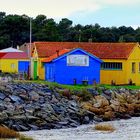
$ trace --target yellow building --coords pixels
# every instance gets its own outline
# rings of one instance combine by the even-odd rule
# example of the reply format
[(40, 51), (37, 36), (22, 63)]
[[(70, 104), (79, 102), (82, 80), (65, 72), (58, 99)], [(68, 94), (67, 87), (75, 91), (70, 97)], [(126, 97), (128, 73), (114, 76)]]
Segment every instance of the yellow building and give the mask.
[(33, 69), (32, 74), (33, 72), (32, 76), (33, 74), (33, 79), (38, 79), (38, 78), (42, 80), (46, 79), (45, 78), (45, 70), (43, 66), (42, 60), (47, 57), (46, 56), (42, 55), (42, 51), (39, 51), (38, 47), (35, 47), (32, 55), (32, 71)]
[(26, 72), (27, 74), (29, 65), (29, 60), (27, 55), (26, 53), (13, 48), (8, 48), (6, 49), (0, 50), (0, 57), (1, 55), (0, 62), (0, 68), (1, 72), (15, 73), (22, 72)]
[(122, 84), (135, 83), (136, 85), (140, 85), (140, 47), (139, 43), (97, 43), (69, 42), (36, 42), (32, 43), (32, 50), (33, 74), (34, 80), (37, 76), (41, 79), (45, 79), (44, 75), (45, 75), (43, 64), (41, 61), (45, 58), (46, 58), (56, 53), (56, 52), (59, 53), (59, 50), (64, 49), (81, 48), (90, 53), (98, 57), (104, 61), (104, 63), (102, 63), (100, 77), (101, 77), (100, 82), (102, 84), (110, 84), (113, 82), (116, 84)]
[(137, 85), (140, 85), (140, 45), (137, 43), (120, 43), (120, 46), (116, 47), (118, 46), (113, 45), (110, 48), (111, 52), (109, 53), (111, 54), (106, 57), (105, 55), (102, 59), (104, 62), (101, 67), (101, 84), (111, 84), (113, 81), (113, 83), (118, 85), (122, 84), (126, 84), (133, 83)]

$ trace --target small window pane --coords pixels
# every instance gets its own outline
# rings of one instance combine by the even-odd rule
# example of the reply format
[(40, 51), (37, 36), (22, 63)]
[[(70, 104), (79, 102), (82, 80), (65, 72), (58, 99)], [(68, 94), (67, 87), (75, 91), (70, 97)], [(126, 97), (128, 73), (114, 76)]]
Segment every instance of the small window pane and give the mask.
[(139, 73), (140, 71), (140, 61), (139, 63)]
[(117, 70), (122, 70), (122, 63), (120, 62), (104, 62), (101, 66), (102, 69), (111, 69), (114, 70), (112, 69)]
[(135, 62), (132, 62), (132, 73), (135, 73)]
[(13, 69), (15, 68), (15, 64), (13, 62), (11, 65), (12, 70)]

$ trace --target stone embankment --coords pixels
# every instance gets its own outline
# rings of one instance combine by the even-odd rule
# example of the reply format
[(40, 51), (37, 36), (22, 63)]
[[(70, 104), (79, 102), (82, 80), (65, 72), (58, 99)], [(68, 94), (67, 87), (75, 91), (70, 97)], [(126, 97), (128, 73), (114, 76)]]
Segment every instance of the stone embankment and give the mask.
[(133, 116), (140, 116), (140, 91), (132, 91), (124, 89), (120, 89), (108, 90), (104, 88), (99, 88), (100, 96), (98, 91), (94, 89), (89, 89), (80, 93), (79, 91), (72, 92), (68, 90), (57, 87), (48, 87), (47, 85), (31, 83), (9, 83), (5, 84), (0, 84), (0, 125), (6, 126), (13, 129), (20, 131), (36, 130), (47, 129), (56, 129), (63, 128), (76, 127), (83, 124), (87, 124), (94, 121), (105, 121), (123, 118), (129, 118)]
[(83, 102), (82, 104), (82, 108), (86, 108), (85, 109), (90, 111), (90, 112), (94, 113), (98, 120), (100, 117), (101, 121), (109, 121), (117, 119), (128, 119), (132, 117), (139, 117), (140, 115), (140, 91), (138, 90), (133, 90), (121, 89), (107, 90), (103, 89), (105, 90), (102, 90), (101, 95), (94, 96), (91, 100), (87, 102)]

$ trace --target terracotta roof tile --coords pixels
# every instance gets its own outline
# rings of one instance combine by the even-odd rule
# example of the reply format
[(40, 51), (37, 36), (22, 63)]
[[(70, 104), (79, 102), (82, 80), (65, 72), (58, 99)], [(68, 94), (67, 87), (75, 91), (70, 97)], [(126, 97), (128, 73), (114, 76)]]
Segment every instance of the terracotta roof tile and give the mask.
[(138, 43), (94, 43), (70, 42), (34, 42), (34, 44), (37, 50), (39, 58), (40, 57), (48, 57), (56, 53), (57, 50), (67, 49), (80, 48), (81, 48), (90, 53), (102, 59), (127, 59), (134, 48), (137, 44)]
[(57, 53), (54, 54), (43, 60), (42, 62), (50, 62), (55, 59), (58, 58), (58, 57), (63, 55), (71, 51), (71, 49), (64, 49), (62, 50), (58, 50)]

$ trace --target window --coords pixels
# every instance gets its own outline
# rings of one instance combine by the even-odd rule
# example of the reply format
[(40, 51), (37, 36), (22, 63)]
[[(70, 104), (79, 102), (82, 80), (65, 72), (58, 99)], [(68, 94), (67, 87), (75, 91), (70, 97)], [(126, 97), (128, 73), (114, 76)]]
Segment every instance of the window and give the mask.
[(105, 69), (118, 70), (122, 70), (122, 63), (120, 62), (105, 62), (101, 64), (101, 69)]
[(136, 68), (135, 67), (135, 62), (132, 62), (132, 73), (135, 73)]
[(68, 55), (67, 58), (67, 65), (70, 66), (89, 66), (89, 56), (85, 55)]
[(15, 64), (13, 62), (11, 65), (12, 70), (13, 69), (15, 68)]
[(139, 66), (138, 72), (140, 72), (140, 63), (139, 61), (139, 65), (138, 68)]

